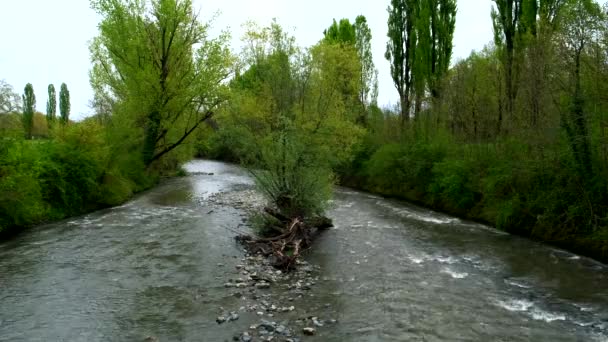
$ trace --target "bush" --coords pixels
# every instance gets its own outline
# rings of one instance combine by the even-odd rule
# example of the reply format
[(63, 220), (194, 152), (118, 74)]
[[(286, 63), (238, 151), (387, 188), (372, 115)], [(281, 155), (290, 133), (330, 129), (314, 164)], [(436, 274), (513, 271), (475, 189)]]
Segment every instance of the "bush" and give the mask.
[(54, 140), (35, 140), (25, 141), (22, 137), (16, 138), (4, 137), (0, 139), (0, 232), (13, 231), (29, 226), (78, 214), (103, 207), (120, 204), (129, 198), (134, 192), (142, 190), (154, 184), (156, 177), (146, 172), (139, 153), (128, 153), (122, 149), (129, 148), (123, 141), (116, 143), (108, 138), (106, 129), (92, 121), (56, 128)]
[(260, 159), (250, 169), (258, 187), (273, 207), (277, 208), (284, 216), (307, 218), (322, 215), (331, 196), (333, 183), (333, 175), (329, 166), (324, 164), (311, 146), (304, 143), (301, 137), (294, 134), (284, 133), (278, 133), (267, 138), (260, 144)]
[(0, 138), (0, 232), (5, 232), (17, 226), (27, 226), (39, 221), (46, 215), (47, 207), (43, 200), (41, 188), (37, 178), (36, 165), (39, 161), (40, 155), (33, 145), (19, 139), (5, 138)]
[(429, 186), (428, 189), (433, 202), (440, 204), (441, 207), (451, 207), (455, 210), (465, 212), (471, 209), (476, 203), (473, 182), (471, 178), (475, 174), (472, 171), (472, 166), (468, 161), (455, 159), (450, 159), (436, 163), (433, 167), (432, 172), (433, 180)]

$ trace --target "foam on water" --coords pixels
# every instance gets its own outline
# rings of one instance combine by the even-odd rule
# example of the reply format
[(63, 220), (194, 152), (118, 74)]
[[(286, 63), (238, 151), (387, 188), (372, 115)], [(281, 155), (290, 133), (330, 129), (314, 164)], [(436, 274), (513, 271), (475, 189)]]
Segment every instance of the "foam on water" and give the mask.
[(558, 314), (545, 311), (541, 310), (537, 308), (533, 308), (535, 309), (531, 311), (531, 315), (533, 319), (538, 320), (544, 321), (549, 323), (555, 321), (562, 321), (566, 320), (566, 316), (563, 314)]
[(420, 221), (438, 224), (448, 224), (460, 222), (460, 220), (456, 218), (444, 217), (439, 217), (436, 213), (430, 214), (419, 212), (415, 212), (411, 209), (401, 207), (389, 204), (382, 201), (377, 201), (376, 204), (386, 208), (390, 209), (399, 215), (407, 218), (411, 218)]
[(453, 264), (457, 262), (457, 259), (451, 256), (445, 257), (440, 256), (433, 259), (441, 263)]
[(505, 279), (504, 282), (509, 285), (517, 287), (526, 289), (530, 289), (532, 287), (530, 286), (513, 280), (507, 279)]
[(500, 307), (512, 312), (524, 312), (532, 318), (532, 319), (542, 321), (549, 323), (556, 321), (565, 321), (567, 318), (565, 314), (559, 313), (555, 313), (543, 310), (535, 306), (535, 303), (531, 301), (523, 299), (511, 299), (504, 301), (498, 301), (497, 304)]
[(497, 304), (498, 306), (503, 308), (509, 311), (516, 312), (521, 312), (526, 311), (531, 308), (534, 304), (533, 302), (527, 300), (515, 299), (510, 299), (512, 300), (502, 301), (498, 301)]
[(445, 268), (441, 270), (441, 273), (444, 273), (450, 275), (452, 278), (457, 279), (462, 279), (466, 278), (469, 274), (465, 272), (460, 273), (448, 268)]

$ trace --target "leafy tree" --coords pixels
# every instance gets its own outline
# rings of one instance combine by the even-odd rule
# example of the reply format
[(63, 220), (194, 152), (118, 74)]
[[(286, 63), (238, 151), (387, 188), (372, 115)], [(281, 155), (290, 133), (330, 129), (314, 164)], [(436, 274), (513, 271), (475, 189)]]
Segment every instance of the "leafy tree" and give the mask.
[(332, 25), (328, 29), (324, 31), (325, 40), (332, 43), (339, 43), (346, 44), (355, 45), (357, 38), (356, 29), (356, 25), (351, 24), (348, 19), (341, 19), (339, 23), (334, 19)]
[(391, 63), (391, 75), (400, 98), (401, 114), (400, 112), (402, 126), (409, 120), (410, 114), (412, 86), (413, 86), (413, 67), (415, 59), (415, 53), (417, 42), (416, 31), (416, 9), (417, 1), (413, 0), (392, 0), (388, 8), (389, 15), (388, 24), (388, 37), (387, 50), (384, 57)]
[(432, 97), (437, 98), (439, 95), (439, 83), (449, 70), (453, 49), (453, 40), (456, 22), (456, 15), (457, 11), (456, 0), (432, 0), (430, 8), (431, 18), (431, 30), (430, 77), (429, 85)]
[[(521, 22), (523, 8), (522, 4), (524, 0), (494, 0), (496, 7), (492, 8), (491, 16), (492, 16), (494, 31), (494, 40), (497, 46), (504, 48), (504, 59), (503, 64), (505, 72), (505, 95), (507, 103), (507, 114), (512, 118), (514, 111), (514, 107), (516, 95), (516, 83), (515, 79), (517, 75), (515, 68), (516, 36), (520, 26)], [(503, 116), (500, 111), (497, 127), (497, 133), (500, 133), (502, 128)]]
[(569, 0), (564, 7), (562, 21), (563, 29), (560, 39), (560, 43), (567, 61), (570, 72), (569, 92), (570, 98), (568, 111), (563, 111), (561, 123), (567, 133), (569, 144), (580, 171), (583, 179), (589, 179), (593, 176), (591, 148), (589, 138), (588, 118), (586, 114), (586, 97), (583, 91), (582, 78), (583, 59), (590, 46), (598, 36), (604, 22), (605, 15), (598, 4), (591, 0)]
[(21, 98), (19, 94), (15, 93), (13, 87), (4, 80), (0, 80), (0, 114), (16, 113), (21, 111)]
[(50, 127), (51, 127), (56, 119), (57, 103), (56, 95), (56, 91), (54, 86), (55, 85), (51, 84), (48, 87), (48, 91), (47, 112), (47, 122), (49, 126)]
[(24, 89), (24, 94), (22, 98), (24, 107), (22, 119), (25, 137), (27, 139), (32, 139), (33, 120), (35, 111), (36, 103), (36, 99), (33, 87), (31, 83), (28, 83)]
[(61, 118), (61, 123), (64, 125), (69, 123), (69, 118), (71, 109), (70, 98), (70, 93), (66, 84), (63, 82), (60, 88), (59, 101), (60, 112)]
[(370, 104), (377, 105), (378, 71), (374, 65), (371, 44), (372, 37), (371, 30), (364, 15), (358, 15), (355, 21), (355, 45), (360, 59), (361, 71), (359, 90), (359, 100), (367, 110)]
[(225, 82), (231, 75), (232, 58), (227, 43), (229, 37), (226, 33), (215, 39), (208, 39), (209, 25), (199, 22), (198, 16), (193, 9), (191, 0), (153, 0), (139, 1), (117, 0), (91, 0), (92, 6), (102, 18), (99, 35), (90, 46), (94, 66), (91, 75), (91, 82), (97, 94), (102, 94), (116, 102), (114, 115), (123, 115), (141, 134), (142, 161), (149, 166), (181, 145), (201, 124), (213, 116), (219, 106), (225, 102), (228, 94)]

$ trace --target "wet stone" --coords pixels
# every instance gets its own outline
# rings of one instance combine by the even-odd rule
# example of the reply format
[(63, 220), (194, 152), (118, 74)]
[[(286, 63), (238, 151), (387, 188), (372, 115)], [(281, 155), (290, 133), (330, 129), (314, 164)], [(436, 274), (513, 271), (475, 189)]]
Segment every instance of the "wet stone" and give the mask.
[(302, 331), (305, 335), (310, 336), (315, 335), (316, 331), (314, 328), (310, 327), (306, 327), (305, 329), (304, 327)]

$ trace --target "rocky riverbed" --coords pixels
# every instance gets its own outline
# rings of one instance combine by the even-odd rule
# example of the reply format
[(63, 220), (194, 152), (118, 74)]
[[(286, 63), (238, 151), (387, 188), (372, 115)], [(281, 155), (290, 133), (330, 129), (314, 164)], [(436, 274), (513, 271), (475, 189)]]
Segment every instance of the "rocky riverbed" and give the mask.
[[(235, 331), (233, 340), (246, 342), (251, 341), (271, 341), (298, 342), (304, 337), (316, 335), (318, 330), (331, 328), (338, 323), (336, 319), (325, 315), (332, 304), (326, 303), (318, 313), (312, 312), (308, 304), (304, 310), (297, 305), (315, 297), (315, 286), (319, 281), (329, 281), (320, 277), (320, 267), (300, 260), (295, 271), (285, 273), (272, 267), (268, 259), (260, 255), (250, 255), (243, 249), (244, 256), (232, 271), (232, 276), (225, 279), (223, 286), (233, 296), (240, 300), (240, 306), (218, 308), (217, 323), (231, 330), (230, 323), (239, 320), (242, 315), (256, 316), (257, 323), (251, 325), (247, 331)], [(242, 189), (212, 195), (206, 200), (218, 207), (229, 206), (242, 212), (242, 223), (233, 230), (236, 232), (250, 233), (252, 229), (249, 224), (248, 216), (263, 209), (264, 199), (253, 189)], [(220, 262), (217, 267), (225, 267)]]

